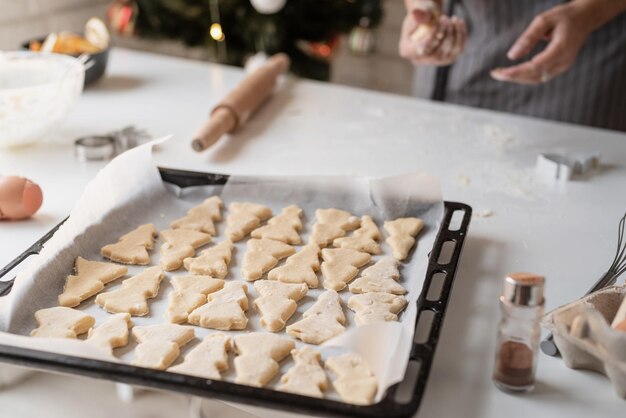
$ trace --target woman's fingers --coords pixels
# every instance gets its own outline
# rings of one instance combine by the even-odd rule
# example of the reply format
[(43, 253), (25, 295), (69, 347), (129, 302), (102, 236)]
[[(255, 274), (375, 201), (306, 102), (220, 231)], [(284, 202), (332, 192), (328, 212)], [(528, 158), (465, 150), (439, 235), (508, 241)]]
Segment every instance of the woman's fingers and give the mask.
[(442, 61), (446, 61), (449, 57), (452, 51), (454, 45), (456, 33), (455, 28), (450, 19), (446, 16), (442, 16), (440, 24), (442, 26), (442, 30), (443, 36), (439, 44), (431, 53), (437, 59)]
[(567, 70), (571, 66), (572, 62), (570, 58), (572, 48), (568, 41), (570, 37), (564, 32), (557, 28), (546, 48), (529, 61), (513, 66), (492, 71), (492, 76), (498, 80), (519, 82), (525, 84), (536, 84), (548, 81)]
[(419, 9), (433, 12), (434, 13), (441, 13), (442, 4), (441, 6), (442, 0), (413, 0), (410, 6), (413, 9)]
[(413, 17), (409, 14), (407, 14), (404, 19), (402, 26), (400, 39), (399, 46), (399, 53), (401, 57), (408, 59), (414, 59), (416, 56), (416, 47), (414, 43), (411, 38), (412, 32), (413, 34), (418, 25), (415, 22)]
[(451, 54), (453, 59), (462, 53), (465, 47), (467, 40), (467, 29), (465, 23), (460, 19), (456, 17), (453, 17), (452, 20), (455, 27), (456, 35), (455, 39), (455, 43)]
[(534, 18), (529, 26), (516, 41), (507, 53), (507, 57), (512, 60), (517, 60), (529, 54), (538, 43), (551, 33), (551, 31), (554, 27), (554, 23), (547, 13), (542, 13)]
[(418, 56), (426, 56), (434, 54), (441, 44), (445, 37), (447, 28), (447, 24), (445, 23), (447, 18), (446, 16), (441, 16), (437, 23), (430, 28), (428, 34), (424, 37), (422, 41), (418, 42), (417, 41), (416, 52)]
[(413, 9), (411, 12), (413, 19), (416, 24), (416, 26), (422, 24), (429, 24), (434, 20), (431, 12), (427, 10), (417, 9)]
[(440, 65), (445, 64), (447, 65), (453, 63), (463, 50), (465, 45), (467, 35), (464, 23), (459, 18), (454, 17), (449, 20), (446, 37), (441, 46), (436, 57)]
[(456, 17), (451, 18), (444, 15), (439, 16), (429, 23), (416, 23), (427, 18), (420, 13), (416, 14), (411, 12), (404, 19), (399, 46), (399, 51), (401, 56), (410, 60), (415, 64), (446, 65), (454, 61), (458, 55), (462, 52), (467, 40), (467, 30), (464, 22)]
[(523, 84), (537, 84), (545, 80), (549, 76), (536, 67), (532, 60), (518, 65), (506, 68), (499, 68), (491, 71), (491, 76), (495, 79), (501, 81), (508, 81)]

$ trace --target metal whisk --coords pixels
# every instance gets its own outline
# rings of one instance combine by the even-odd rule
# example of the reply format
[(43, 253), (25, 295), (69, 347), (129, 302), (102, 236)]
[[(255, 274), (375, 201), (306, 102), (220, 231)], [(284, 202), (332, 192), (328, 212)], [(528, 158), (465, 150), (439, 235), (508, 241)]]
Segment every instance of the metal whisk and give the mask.
[[(608, 270), (594, 285), (586, 294), (589, 294), (608, 286), (615, 284), (620, 275), (626, 272), (626, 241), (625, 237), (626, 219), (626, 213), (620, 220), (618, 228), (618, 237), (616, 253), (612, 264)], [(552, 332), (540, 343), (541, 350), (546, 354), (551, 356), (555, 356), (559, 354), (558, 348), (554, 342)]]

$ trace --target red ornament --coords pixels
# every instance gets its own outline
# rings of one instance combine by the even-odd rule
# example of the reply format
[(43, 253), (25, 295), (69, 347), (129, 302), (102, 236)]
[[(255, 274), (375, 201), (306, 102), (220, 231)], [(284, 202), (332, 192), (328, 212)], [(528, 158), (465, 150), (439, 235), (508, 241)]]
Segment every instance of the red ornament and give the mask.
[(110, 4), (107, 10), (107, 17), (111, 30), (122, 35), (131, 36), (135, 34), (135, 26), (138, 10), (136, 5), (133, 1), (127, 0), (116, 0)]
[(309, 45), (309, 55), (321, 59), (325, 60), (329, 60), (337, 49), (340, 42), (340, 38), (338, 34), (335, 34), (328, 40), (324, 42), (311, 42)]

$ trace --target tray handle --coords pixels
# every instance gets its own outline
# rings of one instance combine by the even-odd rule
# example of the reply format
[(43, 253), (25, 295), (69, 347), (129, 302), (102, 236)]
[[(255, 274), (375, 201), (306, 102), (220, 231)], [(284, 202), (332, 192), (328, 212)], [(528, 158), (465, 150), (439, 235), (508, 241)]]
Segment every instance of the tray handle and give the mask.
[[(461, 203), (445, 201), (444, 217), (429, 259), (428, 267), (422, 291), (417, 302), (418, 309), (414, 340), (404, 381), (391, 387), (383, 401), (394, 413), (389, 415), (400, 416), (412, 416), (418, 408), (422, 399), (434, 357), (453, 283), (471, 218), (472, 210), (470, 206)], [(452, 223), (456, 212), (461, 212), (462, 218), (459, 226)], [(443, 274), (443, 280), (438, 278)], [(454, 248), (450, 244), (445, 243), (454, 243)], [(446, 259), (442, 260), (444, 254)]]
[(17, 267), (30, 256), (39, 254), (45, 244), (68, 218), (65, 218), (27, 249), (10, 262), (7, 265), (0, 269), (0, 293), (0, 297), (8, 295), (12, 288), (15, 280), (15, 276), (8, 280), (1, 280), (6, 275)]

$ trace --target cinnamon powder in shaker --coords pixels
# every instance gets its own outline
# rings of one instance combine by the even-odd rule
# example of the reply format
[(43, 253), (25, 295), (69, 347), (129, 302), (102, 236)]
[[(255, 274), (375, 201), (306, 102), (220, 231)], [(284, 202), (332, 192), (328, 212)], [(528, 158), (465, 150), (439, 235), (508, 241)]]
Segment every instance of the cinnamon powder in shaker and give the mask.
[(494, 378), (507, 385), (515, 387), (523, 387), (528, 386), (534, 383), (533, 362), (533, 352), (526, 344), (512, 341), (505, 341), (501, 346), (499, 352), (496, 369), (494, 373)]

